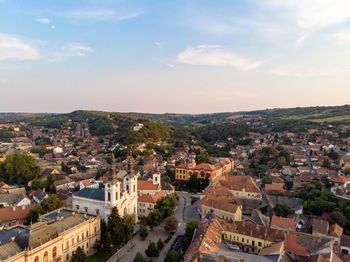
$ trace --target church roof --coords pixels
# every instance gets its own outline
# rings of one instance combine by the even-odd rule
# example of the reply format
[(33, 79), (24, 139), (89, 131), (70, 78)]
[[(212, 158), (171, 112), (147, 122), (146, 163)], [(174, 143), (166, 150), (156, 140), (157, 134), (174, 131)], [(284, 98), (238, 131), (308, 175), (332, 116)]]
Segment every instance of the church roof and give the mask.
[(73, 196), (75, 196), (79, 197), (92, 199), (100, 201), (105, 201), (105, 194), (104, 190), (100, 189), (90, 188), (84, 188), (81, 190), (77, 191), (73, 193)]

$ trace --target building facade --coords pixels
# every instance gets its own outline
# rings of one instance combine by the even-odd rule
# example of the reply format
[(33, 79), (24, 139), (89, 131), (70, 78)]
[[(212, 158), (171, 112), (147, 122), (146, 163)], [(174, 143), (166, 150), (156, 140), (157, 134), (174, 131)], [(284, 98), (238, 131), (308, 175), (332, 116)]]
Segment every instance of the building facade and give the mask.
[(70, 261), (73, 254), (79, 246), (89, 255), (94, 253), (93, 245), (100, 240), (100, 217), (76, 212), (68, 209), (59, 209), (41, 216), (38, 222), (29, 226), (18, 225), (13, 227), (0, 230), (0, 237), (1, 241), (0, 248), (0, 261), (7, 262), (45, 262), (58, 261), (63, 262)]
[(187, 182), (192, 175), (196, 174), (198, 178), (204, 178), (208, 177), (211, 182), (213, 182), (219, 179), (223, 176), (228, 175), (234, 168), (234, 160), (230, 158), (219, 158), (214, 160), (212, 164), (205, 163), (201, 163), (197, 165), (195, 160), (193, 158), (189, 158), (185, 163), (176, 166), (175, 171), (175, 180), (179, 182)]
[(134, 214), (136, 219), (138, 218), (137, 209), (137, 182), (138, 178), (131, 164), (129, 164), (128, 171), (121, 171), (116, 174), (115, 168), (112, 168), (112, 179), (105, 184), (105, 189), (85, 188), (72, 194), (72, 206), (74, 210), (85, 212), (89, 214), (101, 215), (102, 219), (108, 222), (108, 217), (111, 213), (113, 207), (117, 207), (118, 211), (121, 216), (128, 214)]

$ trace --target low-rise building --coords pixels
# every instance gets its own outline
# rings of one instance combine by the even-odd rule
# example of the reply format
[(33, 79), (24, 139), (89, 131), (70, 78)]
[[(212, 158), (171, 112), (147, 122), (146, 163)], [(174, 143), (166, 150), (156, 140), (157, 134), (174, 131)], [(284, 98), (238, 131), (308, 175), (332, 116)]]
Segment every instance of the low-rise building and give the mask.
[(160, 191), (154, 194), (140, 194), (138, 197), (138, 213), (139, 217), (147, 217), (149, 214), (150, 213), (154, 211), (156, 203), (157, 203), (158, 199), (162, 198), (162, 197), (166, 196), (166, 192), (162, 191)]

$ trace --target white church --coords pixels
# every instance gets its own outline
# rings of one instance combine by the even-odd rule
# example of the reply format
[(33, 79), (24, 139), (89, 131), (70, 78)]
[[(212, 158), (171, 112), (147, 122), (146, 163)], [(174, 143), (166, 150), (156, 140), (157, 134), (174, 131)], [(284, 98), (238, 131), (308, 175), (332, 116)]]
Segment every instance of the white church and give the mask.
[(136, 221), (138, 216), (137, 211), (137, 200), (138, 202), (137, 186), (138, 174), (136, 174), (133, 167), (132, 160), (129, 161), (128, 170), (122, 170), (117, 173), (113, 165), (114, 159), (112, 161), (112, 179), (105, 184), (105, 189), (85, 188), (72, 194), (72, 208), (77, 211), (100, 215), (107, 223), (108, 217), (111, 213), (112, 208), (116, 206), (121, 216), (128, 214), (134, 214)]

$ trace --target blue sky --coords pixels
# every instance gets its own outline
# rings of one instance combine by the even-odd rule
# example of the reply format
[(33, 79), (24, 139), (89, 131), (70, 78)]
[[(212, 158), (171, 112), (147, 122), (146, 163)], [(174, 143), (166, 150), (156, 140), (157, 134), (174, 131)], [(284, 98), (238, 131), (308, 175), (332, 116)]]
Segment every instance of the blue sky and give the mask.
[(207, 1), (201, 0), (163, 1), (44, 0), (0, 0), (0, 85), (1, 95), (0, 112), (68, 112), (78, 109), (117, 111), (200, 113), (318, 105), (339, 105), (350, 103), (350, 0), (261, 0)]

